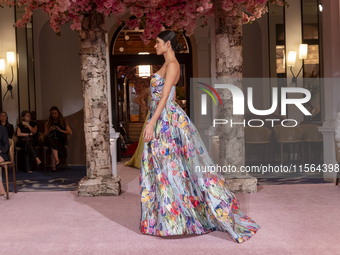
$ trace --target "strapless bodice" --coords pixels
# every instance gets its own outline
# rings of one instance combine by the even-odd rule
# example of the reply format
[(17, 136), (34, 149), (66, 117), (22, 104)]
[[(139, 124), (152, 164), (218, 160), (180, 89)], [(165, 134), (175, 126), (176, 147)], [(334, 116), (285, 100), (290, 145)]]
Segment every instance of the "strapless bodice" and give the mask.
[[(164, 88), (164, 82), (165, 80), (159, 74), (155, 73), (154, 73), (150, 81), (151, 99), (151, 105), (156, 103), (156, 101), (159, 101), (161, 97), (163, 88)], [(173, 100), (176, 87), (174, 86), (173, 85), (169, 95), (167, 103), (170, 103), (171, 100)]]

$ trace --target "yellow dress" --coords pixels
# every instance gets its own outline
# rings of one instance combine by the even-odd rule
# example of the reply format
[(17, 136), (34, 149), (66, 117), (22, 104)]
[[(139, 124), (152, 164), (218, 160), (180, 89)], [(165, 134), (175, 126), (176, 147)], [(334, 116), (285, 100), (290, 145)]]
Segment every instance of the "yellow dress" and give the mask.
[[(144, 141), (143, 132), (147, 123), (148, 118), (150, 113), (150, 110), (148, 110), (148, 113), (143, 126), (139, 141), (138, 146), (132, 158), (128, 161), (124, 163), (124, 166), (128, 166), (135, 167), (138, 169), (139, 169), (141, 165), (141, 161), (144, 145)], [(149, 96), (149, 103), (151, 100), (151, 96)]]

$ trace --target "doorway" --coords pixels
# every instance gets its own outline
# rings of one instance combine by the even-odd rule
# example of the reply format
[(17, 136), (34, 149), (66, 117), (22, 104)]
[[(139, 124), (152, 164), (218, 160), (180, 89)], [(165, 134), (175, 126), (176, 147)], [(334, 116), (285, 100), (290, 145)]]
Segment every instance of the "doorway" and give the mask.
[[(143, 29), (128, 30), (130, 29), (122, 25), (116, 32), (113, 37), (110, 50), (111, 93), (112, 107), (112, 120), (113, 128), (119, 132), (126, 133), (126, 137), (130, 138), (131, 143), (139, 140), (140, 135), (147, 113), (142, 110), (133, 100), (136, 98), (143, 88), (148, 87), (150, 82), (150, 76), (161, 68), (164, 62), (164, 57), (157, 55), (154, 48), (155, 40), (150, 40), (150, 43), (145, 45), (139, 36), (143, 34)], [(176, 57), (181, 67), (181, 77), (176, 86), (176, 97), (181, 103), (181, 107), (185, 109), (189, 117), (190, 111), (190, 79), (193, 75), (192, 58), (192, 52), (189, 38), (182, 33), (176, 32), (179, 41), (183, 46), (183, 51), (176, 53)], [(120, 138), (117, 144), (117, 161), (120, 162), (122, 157), (121, 144)], [(146, 67), (146, 74), (141, 75), (140, 70)]]

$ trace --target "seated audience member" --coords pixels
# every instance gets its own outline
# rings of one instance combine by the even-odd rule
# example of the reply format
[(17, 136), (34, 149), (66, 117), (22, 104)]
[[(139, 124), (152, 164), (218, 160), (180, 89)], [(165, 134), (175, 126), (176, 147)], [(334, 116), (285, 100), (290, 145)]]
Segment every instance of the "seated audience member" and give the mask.
[(27, 111), (23, 111), (21, 115), (22, 121), (21, 119), (21, 123), (18, 124), (17, 131), (18, 141), (16, 146), (22, 148), (26, 153), (26, 166), (27, 170), (25, 170), (29, 173), (32, 173), (32, 170), (29, 169), (29, 162), (30, 156), (36, 160), (38, 166), (41, 162), (39, 158), (38, 159), (37, 153), (34, 147), (35, 142), (34, 137), (34, 136), (37, 132), (37, 124), (31, 121), (31, 114)]
[(40, 128), (36, 119), (36, 113), (37, 112), (33, 111), (31, 113), (30, 111), (31, 117), (31, 121), (37, 124), (37, 131), (35, 135), (33, 136), (34, 140), (34, 146), (38, 146), (39, 134), (41, 132)]
[(66, 143), (64, 135), (71, 135), (72, 132), (69, 126), (66, 122), (58, 108), (54, 105), (50, 110), (50, 114), (45, 124), (45, 130), (46, 144), (51, 150), (51, 159), (52, 171), (57, 171), (56, 167), (60, 165), (59, 158), (67, 158), (67, 153), (65, 145)]
[(9, 124), (8, 120), (8, 116), (6, 112), (5, 111), (1, 111), (0, 114), (0, 125), (5, 126), (7, 130), (8, 134), (8, 136), (11, 140), (13, 138), (14, 132), (14, 128), (12, 124)]
[(32, 121), (36, 121), (36, 111), (31, 111), (31, 119)]
[[(0, 162), (7, 161), (9, 160), (8, 156), (9, 144), (9, 140), (7, 130), (4, 125), (0, 125)], [(5, 195), (6, 195), (6, 193), (3, 185), (1, 181), (0, 182), (0, 196)], [(0, 178), (1, 180), (1, 175)]]

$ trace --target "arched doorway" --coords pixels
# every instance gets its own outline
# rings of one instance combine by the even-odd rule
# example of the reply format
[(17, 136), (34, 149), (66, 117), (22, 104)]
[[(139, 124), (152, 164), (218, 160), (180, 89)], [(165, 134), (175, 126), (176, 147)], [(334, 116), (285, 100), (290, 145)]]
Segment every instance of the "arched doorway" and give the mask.
[[(151, 74), (157, 72), (161, 67), (164, 62), (164, 57), (157, 55), (154, 48), (155, 40), (150, 40), (149, 44), (145, 45), (139, 36), (143, 33), (143, 29), (139, 29), (131, 30), (122, 24), (116, 31), (111, 41), (110, 54), (111, 89), (112, 111), (112, 123), (114, 128), (118, 131), (123, 127), (132, 141), (138, 141), (145, 119), (147, 112), (143, 112), (133, 100), (143, 88), (149, 86), (150, 78)], [(182, 108), (185, 109), (189, 117), (190, 111), (190, 79), (193, 75), (192, 58), (192, 52), (190, 40), (182, 33), (176, 32), (178, 39), (183, 45), (183, 51), (176, 53), (177, 60), (179, 61), (181, 69), (181, 77), (176, 87), (176, 98), (182, 102)], [(117, 147), (117, 162), (121, 161), (121, 155), (120, 146)], [(143, 67), (148, 71), (142, 76), (139, 72)]]

